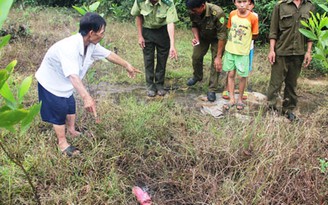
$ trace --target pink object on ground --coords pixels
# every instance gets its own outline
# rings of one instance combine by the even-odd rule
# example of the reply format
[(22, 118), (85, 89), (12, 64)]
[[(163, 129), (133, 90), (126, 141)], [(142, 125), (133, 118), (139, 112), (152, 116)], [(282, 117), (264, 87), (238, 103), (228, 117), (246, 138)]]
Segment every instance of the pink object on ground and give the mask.
[(148, 193), (142, 190), (140, 187), (136, 186), (134, 187), (133, 187), (132, 191), (135, 196), (136, 196), (137, 200), (140, 204), (141, 205), (151, 205), (151, 199)]

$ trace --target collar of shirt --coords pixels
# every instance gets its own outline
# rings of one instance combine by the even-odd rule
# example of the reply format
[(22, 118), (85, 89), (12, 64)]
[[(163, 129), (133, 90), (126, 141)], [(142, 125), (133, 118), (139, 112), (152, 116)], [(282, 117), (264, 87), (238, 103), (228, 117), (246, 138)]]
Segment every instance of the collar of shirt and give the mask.
[(206, 1), (205, 7), (206, 6), (205, 8), (206, 12), (205, 16), (208, 17), (211, 15), (209, 5)]
[(146, 0), (145, 3), (145, 5), (150, 4), (152, 6), (158, 5), (156, 4), (162, 5), (162, 4), (161, 0), (158, 0), (158, 2), (154, 4), (152, 4), (150, 0)]
[[(293, 3), (294, 0), (287, 0), (287, 2), (288, 4)], [(307, 3), (308, 0), (302, 0), (301, 2), (302, 4)]]

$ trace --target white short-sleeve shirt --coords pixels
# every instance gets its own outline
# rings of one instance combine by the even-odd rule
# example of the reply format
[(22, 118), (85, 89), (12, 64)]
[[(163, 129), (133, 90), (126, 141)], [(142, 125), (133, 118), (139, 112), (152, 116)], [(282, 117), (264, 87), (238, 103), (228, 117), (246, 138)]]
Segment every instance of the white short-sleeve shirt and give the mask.
[(55, 95), (59, 97), (64, 97), (68, 98), (73, 94), (74, 88), (69, 78), (70, 75), (75, 74), (79, 76), (81, 80), (82, 79), (91, 65), (95, 60), (103, 59), (109, 56), (111, 52), (105, 48), (98, 44), (92, 44), (92, 43), (88, 45), (86, 54), (84, 56), (84, 46), (82, 34), (78, 33), (67, 38), (61, 40), (56, 43), (50, 47), (45, 56), (40, 66), (35, 75), (38, 81), (46, 90)]

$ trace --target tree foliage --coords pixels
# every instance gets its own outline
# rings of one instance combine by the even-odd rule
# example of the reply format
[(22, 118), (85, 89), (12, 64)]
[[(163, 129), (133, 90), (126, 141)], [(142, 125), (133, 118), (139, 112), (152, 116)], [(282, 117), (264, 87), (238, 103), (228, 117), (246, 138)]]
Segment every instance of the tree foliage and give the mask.
[[(305, 28), (300, 28), (300, 32), (306, 37), (315, 41), (315, 53), (312, 57), (320, 61), (321, 61), (324, 67), (323, 71), (328, 74), (328, 19), (327, 15), (328, 9), (327, 5), (323, 4), (319, 4), (317, 5), (325, 11), (323, 14), (317, 13), (315, 14), (311, 13), (311, 18), (307, 21), (301, 21), (301, 22), (304, 27)], [(328, 0), (327, 0), (327, 4), (328, 4)]]

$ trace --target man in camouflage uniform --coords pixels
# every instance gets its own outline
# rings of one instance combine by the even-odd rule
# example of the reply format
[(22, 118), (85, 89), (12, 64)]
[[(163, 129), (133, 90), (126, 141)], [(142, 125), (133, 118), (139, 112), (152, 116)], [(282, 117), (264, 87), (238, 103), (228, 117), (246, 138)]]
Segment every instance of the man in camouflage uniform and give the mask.
[[(175, 48), (174, 29), (174, 23), (178, 21), (178, 18), (175, 6), (172, 0), (135, 0), (134, 4), (131, 10), (131, 15), (136, 16), (136, 22), (138, 33), (138, 43), (143, 50), (145, 70), (146, 70), (147, 96), (151, 97), (155, 97), (157, 93), (160, 96), (164, 96), (166, 93), (164, 89), (164, 82), (166, 66), (168, 57), (177, 59), (177, 52)], [(157, 53), (157, 60), (156, 69), (154, 70), (155, 49)]]
[(271, 21), (269, 39), (270, 37), (270, 48), (268, 56), (268, 59), (272, 66), (270, 82), (267, 93), (269, 109), (276, 110), (277, 98), (283, 82), (285, 83), (282, 112), (290, 121), (296, 120), (296, 116), (292, 112), (297, 104), (297, 96), (296, 92), (297, 80), (301, 71), (303, 61), (306, 68), (310, 63), (312, 58), (311, 56), (312, 42), (300, 33), (299, 30), (302, 20), (307, 20), (310, 16), (310, 11), (314, 12), (315, 9), (310, 0), (283, 0), (278, 2), (273, 11)]
[(193, 73), (193, 77), (188, 80), (187, 83), (188, 86), (194, 86), (197, 82), (202, 80), (203, 76), (203, 59), (207, 52), (210, 46), (211, 46), (212, 59), (210, 71), (209, 85), (209, 89), (207, 95), (208, 100), (212, 102), (216, 100), (216, 95), (215, 93), (218, 89), (218, 80), (220, 73), (222, 70), (222, 57), (226, 39), (227, 32), (226, 25), (225, 15), (223, 11), (219, 6), (209, 3), (204, 0), (187, 0), (186, 5), (190, 12), (190, 17), (192, 24), (192, 31), (194, 38), (192, 41), (193, 48), (192, 63), (194, 72)]

